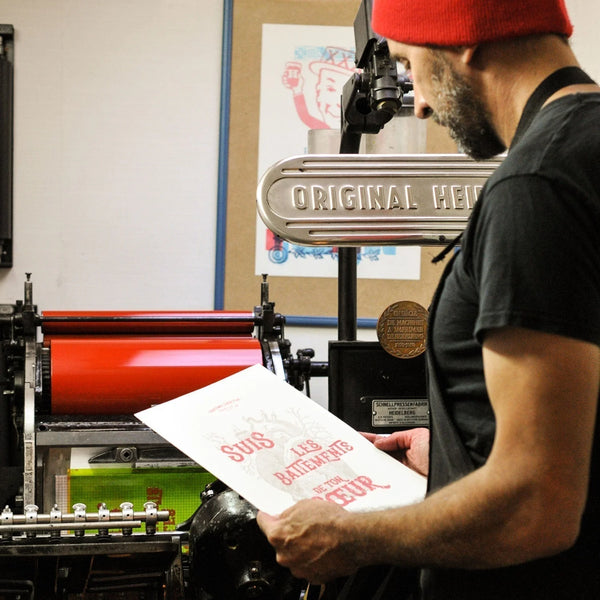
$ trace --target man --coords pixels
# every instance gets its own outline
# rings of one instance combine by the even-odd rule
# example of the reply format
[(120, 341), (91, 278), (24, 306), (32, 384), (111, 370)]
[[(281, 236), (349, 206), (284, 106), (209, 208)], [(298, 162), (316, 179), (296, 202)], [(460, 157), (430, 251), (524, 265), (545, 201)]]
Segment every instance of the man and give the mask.
[(429, 599), (600, 599), (600, 449), (596, 418), (600, 380), (600, 88), (582, 72), (566, 40), (573, 31), (562, 0), (424, 0), (375, 0), (372, 28), (387, 39), (391, 54), (411, 70), (415, 91), (415, 115), (423, 119), (431, 116), (449, 129), (461, 149), (480, 160), (510, 148), (507, 157), (485, 186), (455, 256), (449, 263), (432, 305), (428, 346), (431, 387), (431, 446), (428, 464), (423, 452), (423, 431), (402, 432), (375, 442), (381, 449), (402, 451), (406, 462), (429, 472), (429, 493), (422, 503), (390, 510), (355, 515), (322, 501), (302, 501), (278, 517), (259, 513), (257, 521), (276, 550), (279, 562), (311, 582), (326, 582), (368, 565), (389, 564), (422, 569), (422, 597)]

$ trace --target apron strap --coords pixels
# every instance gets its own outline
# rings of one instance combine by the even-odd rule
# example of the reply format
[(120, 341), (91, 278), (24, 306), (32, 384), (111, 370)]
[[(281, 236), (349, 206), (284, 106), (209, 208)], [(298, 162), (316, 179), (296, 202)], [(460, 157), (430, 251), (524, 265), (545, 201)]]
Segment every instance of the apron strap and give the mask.
[(596, 82), (580, 68), (575, 66), (570, 66), (559, 69), (551, 74), (538, 85), (528, 100), (525, 106), (511, 144), (511, 148), (520, 140), (530, 125), (536, 115), (550, 96), (559, 90), (570, 85), (587, 84), (593, 84)]

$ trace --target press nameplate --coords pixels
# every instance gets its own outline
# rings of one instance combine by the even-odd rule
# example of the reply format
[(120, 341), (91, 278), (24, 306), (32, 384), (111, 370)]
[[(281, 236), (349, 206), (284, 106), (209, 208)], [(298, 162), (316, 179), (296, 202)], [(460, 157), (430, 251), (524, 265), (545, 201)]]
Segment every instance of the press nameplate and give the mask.
[(327, 245), (350, 246), (375, 245), (428, 245), (445, 244), (463, 231), (485, 182), (500, 163), (500, 159), (477, 162), (464, 155), (305, 155), (288, 158), (273, 165), (261, 178), (257, 191), (258, 212), (267, 227), (281, 238), (300, 245)]
[(372, 425), (375, 427), (425, 427), (429, 426), (429, 405), (427, 399), (372, 399)]

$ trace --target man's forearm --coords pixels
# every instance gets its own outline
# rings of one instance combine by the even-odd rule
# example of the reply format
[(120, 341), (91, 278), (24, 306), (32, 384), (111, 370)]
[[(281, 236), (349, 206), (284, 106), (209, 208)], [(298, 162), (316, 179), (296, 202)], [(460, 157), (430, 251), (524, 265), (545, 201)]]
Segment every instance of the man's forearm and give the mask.
[(507, 488), (507, 478), (499, 480), (484, 467), (459, 481), (440, 490), (419, 504), (385, 511), (349, 515), (343, 527), (347, 541), (347, 551), (356, 553), (355, 562), (361, 566), (372, 564), (396, 564), (404, 566), (436, 566), (448, 568), (495, 568), (523, 562), (559, 552), (571, 544), (573, 531), (568, 516), (558, 510), (549, 510), (541, 496), (538, 501), (527, 491), (527, 486), (517, 480), (512, 490)]

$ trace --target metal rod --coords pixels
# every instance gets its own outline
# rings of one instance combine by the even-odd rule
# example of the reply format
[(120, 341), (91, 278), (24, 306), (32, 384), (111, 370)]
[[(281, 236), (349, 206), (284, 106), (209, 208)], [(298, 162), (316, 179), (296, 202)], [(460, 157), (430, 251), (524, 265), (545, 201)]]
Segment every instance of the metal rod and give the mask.
[(210, 323), (227, 322), (242, 322), (253, 323), (257, 320), (254, 315), (250, 314), (242, 316), (230, 315), (215, 315), (193, 315), (189, 316), (169, 315), (137, 315), (121, 316), (117, 315), (107, 316), (81, 316), (77, 315), (63, 316), (41, 316), (41, 323), (62, 323), (77, 322), (85, 323), (128, 322), (144, 322), (148, 321), (155, 322), (206, 322)]
[[(343, 341), (355, 341), (357, 336), (357, 269), (356, 264), (359, 250), (355, 247), (338, 247), (338, 340)], [(342, 129), (340, 148), (340, 154), (355, 154), (359, 153), (361, 134)]]
[(356, 272), (357, 248), (351, 247), (340, 247), (338, 250), (338, 257), (339, 261), (338, 270), (338, 339), (342, 341), (352, 341), (356, 340), (357, 334), (357, 281)]
[(39, 523), (16, 524), (10, 525), (0, 524), (0, 533), (5, 532), (49, 531), (62, 530), (78, 530), (95, 529), (136, 528), (142, 526), (142, 520), (119, 520), (121, 521), (65, 522)]

